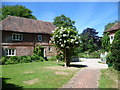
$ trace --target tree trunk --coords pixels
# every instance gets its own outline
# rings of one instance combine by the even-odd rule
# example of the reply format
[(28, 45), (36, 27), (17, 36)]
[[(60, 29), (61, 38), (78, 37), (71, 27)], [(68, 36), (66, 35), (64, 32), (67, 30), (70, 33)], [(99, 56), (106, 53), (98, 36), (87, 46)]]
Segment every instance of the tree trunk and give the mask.
[(69, 67), (70, 65), (70, 61), (69, 50), (66, 50), (65, 48), (64, 53), (65, 65), (65, 67)]

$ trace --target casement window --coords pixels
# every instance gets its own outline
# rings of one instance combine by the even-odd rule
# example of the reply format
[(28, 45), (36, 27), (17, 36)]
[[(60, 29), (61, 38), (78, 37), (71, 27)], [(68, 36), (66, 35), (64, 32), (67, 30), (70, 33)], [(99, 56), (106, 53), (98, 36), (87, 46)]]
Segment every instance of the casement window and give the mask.
[(42, 35), (38, 35), (38, 41), (42, 41)]
[(18, 33), (13, 33), (12, 36), (12, 40), (18, 41), (22, 41), (23, 39), (23, 35)]
[(48, 49), (49, 52), (52, 52), (52, 48), (50, 46)]
[(112, 43), (114, 39), (114, 35), (110, 35), (110, 43)]
[(16, 56), (16, 49), (5, 49), (4, 52), (5, 50), (5, 55), (8, 56)]

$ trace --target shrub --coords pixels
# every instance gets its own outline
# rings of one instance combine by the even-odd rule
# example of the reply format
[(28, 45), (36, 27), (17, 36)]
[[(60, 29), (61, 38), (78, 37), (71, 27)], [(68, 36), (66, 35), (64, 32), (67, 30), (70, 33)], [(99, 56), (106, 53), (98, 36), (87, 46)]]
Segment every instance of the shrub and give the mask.
[(114, 69), (120, 71), (120, 30), (118, 30), (115, 35), (115, 37), (112, 43), (111, 50), (111, 52), (113, 60), (113, 65)]
[(36, 55), (31, 55), (33, 56), (13, 56), (9, 57), (5, 56), (7, 57), (3, 57), (1, 58), (2, 64), (8, 65), (6, 64), (12, 64), (23, 63), (27, 63), (35, 61), (36, 62), (44, 61), (44, 58), (40, 56)]
[(101, 51), (95, 51), (91, 53), (90, 53), (87, 51), (83, 53), (80, 53), (77, 55), (81, 58), (100, 58), (100, 55)]
[(44, 58), (40, 56), (40, 61), (44, 61), (45, 59)]
[(17, 56), (13, 56), (9, 58), (8, 63), (11, 64), (15, 64), (20, 63), (18, 61), (18, 57)]
[(106, 57), (106, 62), (108, 65), (108, 67), (111, 67), (113, 64), (113, 57), (111, 53), (112, 52), (108, 52), (107, 56)]
[(7, 57), (3, 57), (1, 58), (2, 64), (5, 64), (8, 58)]

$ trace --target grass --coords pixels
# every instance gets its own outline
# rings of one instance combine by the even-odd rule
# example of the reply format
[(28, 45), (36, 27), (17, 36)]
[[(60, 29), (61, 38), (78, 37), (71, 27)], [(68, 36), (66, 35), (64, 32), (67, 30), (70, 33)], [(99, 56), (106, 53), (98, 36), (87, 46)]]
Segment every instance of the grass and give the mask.
[(102, 69), (101, 72), (99, 83), (99, 88), (118, 88), (118, 71), (111, 69), (113, 68), (109, 68), (107, 69)]
[(73, 77), (76, 72), (80, 70), (80, 68), (70, 67), (71, 68), (66, 68), (60, 65), (64, 64), (59, 62), (59, 63), (52, 61), (45, 61), (43, 62), (36, 62), (28, 63), (24, 63), (9, 65), (0, 65), (0, 68), (2, 68), (2, 77), (1, 77), (3, 80), (2, 85), (3, 83), (3, 88), (10, 88), (10, 87), (19, 89), (26, 88), (59, 88), (63, 86), (65, 84)]

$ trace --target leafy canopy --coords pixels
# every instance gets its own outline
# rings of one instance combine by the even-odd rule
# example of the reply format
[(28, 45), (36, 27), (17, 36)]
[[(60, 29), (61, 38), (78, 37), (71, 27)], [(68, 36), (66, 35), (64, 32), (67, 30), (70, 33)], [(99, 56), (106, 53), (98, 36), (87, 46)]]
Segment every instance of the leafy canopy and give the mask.
[(99, 45), (101, 45), (100, 41), (100, 37), (96, 35), (99, 33), (97, 32), (96, 31), (94, 28), (87, 28), (84, 30), (83, 31), (80, 36), (81, 36), (80, 42), (81, 40), (80, 48), (81, 46), (80, 51), (81, 52), (87, 51), (92, 52), (100, 48), (101, 46)]
[(70, 49), (79, 44), (79, 38), (81, 37), (78, 36), (78, 32), (70, 28), (62, 28), (64, 27), (59, 28), (57, 27), (52, 35), (52, 36), (51, 40), (53, 44), (55, 44), (58, 48), (63, 49), (68, 48), (66, 49)]
[(2, 8), (2, 15), (0, 17), (1, 17), (1, 21), (2, 20), (8, 16), (8, 15), (13, 16), (24, 17), (25, 18), (36, 19), (36, 17), (32, 15), (32, 11), (24, 6), (20, 5), (16, 5), (12, 6), (4, 5)]
[(75, 21), (73, 21), (68, 17), (66, 17), (66, 16), (62, 14), (61, 16), (58, 16), (54, 18), (54, 20), (53, 24), (57, 27), (70, 28), (74, 29), (75, 31), (76, 29), (75, 25), (74, 27)]

